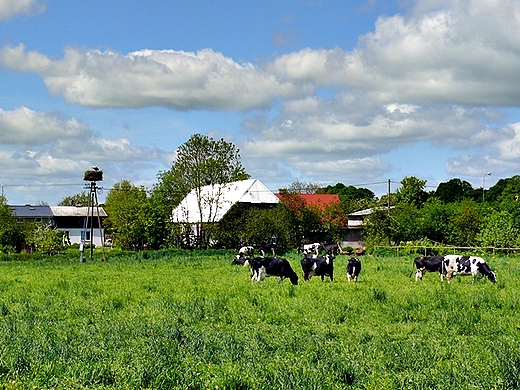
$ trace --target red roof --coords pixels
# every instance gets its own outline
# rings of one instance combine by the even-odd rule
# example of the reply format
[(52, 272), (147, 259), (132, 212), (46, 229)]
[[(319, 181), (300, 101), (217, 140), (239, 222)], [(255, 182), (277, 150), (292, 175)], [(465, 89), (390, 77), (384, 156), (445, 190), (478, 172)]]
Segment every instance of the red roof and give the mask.
[[(328, 207), (332, 205), (340, 204), (339, 194), (297, 194), (305, 202), (306, 206), (315, 207), (321, 211), (323, 211)], [(274, 194), (279, 198), (282, 200), (282, 194)]]

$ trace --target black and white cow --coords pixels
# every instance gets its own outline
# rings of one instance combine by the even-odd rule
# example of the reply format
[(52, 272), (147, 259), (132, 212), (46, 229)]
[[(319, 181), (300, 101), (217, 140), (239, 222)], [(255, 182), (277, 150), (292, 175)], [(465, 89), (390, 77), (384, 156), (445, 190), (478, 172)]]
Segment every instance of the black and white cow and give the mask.
[(426, 272), (439, 272), (440, 276), (440, 279), (442, 282), (445, 274), (444, 267), (444, 256), (421, 256), (414, 259), (414, 262), (416, 269), (415, 281), (421, 280)]
[(454, 276), (459, 275), (470, 275), (475, 277), (478, 273), (487, 277), (491, 282), (496, 283), (496, 273), (492, 271), (483, 258), (475, 256), (445, 255), (444, 258), (444, 266), (446, 274), (446, 278), (449, 283)]
[(298, 249), (298, 253), (303, 253), (307, 255), (313, 253), (317, 256), (319, 255), (319, 252), (321, 245), (320, 243), (312, 243), (310, 244), (305, 244), (299, 247)]
[(275, 252), (276, 244), (271, 242), (262, 242), (259, 247), (259, 251), (261, 255), (261, 256), (266, 257), (264, 256), (268, 253), (272, 255), (273, 257), (275, 256)]
[(353, 280), (357, 282), (359, 274), (360, 274), (362, 266), (361, 267), (361, 262), (359, 259), (355, 258), (350, 258), (347, 264), (346, 269), (347, 280), (349, 281)]
[(326, 245), (322, 245), (322, 247), (326, 254), (334, 257), (341, 253), (341, 249), (338, 244), (324, 244)]
[(325, 257), (317, 257), (306, 255), (301, 261), (302, 271), (303, 277), (306, 281), (311, 279), (313, 275), (321, 276), (321, 280), (324, 281), (325, 275), (329, 277), (332, 282), (333, 280), (333, 258), (327, 254)]
[(242, 246), (239, 250), (237, 258), (238, 257), (240, 256), (252, 258), (254, 257), (254, 247), (252, 246)]
[(273, 257), (257, 257), (249, 261), (251, 268), (251, 279), (254, 281), (261, 281), (265, 279), (265, 277), (272, 276), (278, 276), (280, 282), (281, 282), (288, 277), (293, 285), (298, 285), (298, 277), (287, 260), (283, 258)]

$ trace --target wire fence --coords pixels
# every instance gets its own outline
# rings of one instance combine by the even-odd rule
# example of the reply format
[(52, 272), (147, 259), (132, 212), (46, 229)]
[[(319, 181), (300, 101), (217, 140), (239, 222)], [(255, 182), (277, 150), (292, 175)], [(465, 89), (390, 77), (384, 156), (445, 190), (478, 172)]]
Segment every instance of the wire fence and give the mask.
[(413, 254), (423, 254), (424, 256), (433, 255), (458, 254), (465, 252), (484, 253), (488, 253), (493, 255), (500, 254), (516, 254), (520, 253), (520, 248), (483, 247), (478, 247), (474, 246), (470, 247), (462, 246), (430, 246), (414, 245), (398, 246), (386, 245), (388, 246), (380, 245), (371, 247), (375, 253), (379, 250), (392, 251), (396, 251), (397, 257)]

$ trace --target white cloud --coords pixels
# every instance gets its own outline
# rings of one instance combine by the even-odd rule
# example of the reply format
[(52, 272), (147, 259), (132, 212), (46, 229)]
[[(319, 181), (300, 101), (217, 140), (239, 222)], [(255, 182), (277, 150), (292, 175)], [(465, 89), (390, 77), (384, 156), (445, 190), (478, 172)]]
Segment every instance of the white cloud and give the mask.
[[(127, 139), (122, 138), (114, 140), (100, 138), (83, 123), (74, 118), (65, 118), (55, 113), (35, 111), (24, 107), (10, 111), (0, 110), (0, 168), (2, 172), (2, 184), (14, 191), (13, 186), (24, 185), (31, 182), (43, 184), (81, 183), (84, 171), (92, 165), (97, 165), (106, 170), (105, 181), (112, 183), (122, 180), (121, 177), (138, 180), (141, 172), (152, 169), (156, 172), (171, 163), (171, 155), (162, 150), (135, 145)], [(44, 199), (55, 199), (56, 189), (51, 187), (35, 188), (32, 194), (32, 202)], [(31, 188), (21, 186), (18, 191), (32, 193)], [(82, 191), (79, 186), (73, 193)]]
[(73, 118), (66, 119), (61, 117), (56, 113), (42, 112), (37, 112), (25, 107), (21, 107), (11, 111), (5, 111), (0, 108), (0, 143), (9, 145), (20, 146), (41, 145), (59, 139), (77, 139), (85, 135), (90, 136), (91, 133), (87, 126)]
[(269, 106), (276, 96), (290, 97), (302, 94), (302, 88), (290, 82), (280, 82), (274, 75), (264, 72), (250, 64), (239, 64), (221, 54), (208, 49), (193, 53), (169, 50), (154, 51), (144, 50), (124, 55), (108, 51), (102, 52), (96, 50), (84, 51), (68, 48), (62, 60), (55, 61), (37, 52), (26, 52), (24, 45), (14, 47), (6, 46), (0, 53), (0, 64), (9, 68), (37, 73), (43, 78), (45, 84), (51, 93), (63, 96), (67, 101), (91, 107), (135, 107), (162, 106), (178, 110), (206, 109), (217, 110), (245, 110)]
[(45, 8), (43, 4), (38, 0), (0, 0), (0, 21), (6, 21), (10, 19), (16, 15), (23, 14), (30, 14), (34, 12), (42, 12)]

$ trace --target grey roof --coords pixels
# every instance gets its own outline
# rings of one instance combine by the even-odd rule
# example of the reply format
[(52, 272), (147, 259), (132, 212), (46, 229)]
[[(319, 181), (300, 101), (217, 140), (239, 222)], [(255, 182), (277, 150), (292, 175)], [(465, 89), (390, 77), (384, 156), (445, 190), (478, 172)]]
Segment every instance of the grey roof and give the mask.
[[(13, 216), (21, 218), (42, 218), (65, 217), (83, 217), (92, 216), (92, 209), (88, 207), (62, 206), (46, 206), (19, 205), (9, 206), (9, 207), (13, 212)], [(94, 207), (93, 216), (97, 217), (99, 209), (99, 217), (107, 217), (106, 212), (100, 207)]]
[[(374, 208), (371, 208), (362, 210), (352, 213), (349, 214), (349, 216), (365, 216), (369, 215), (375, 210), (385, 210), (388, 208), (386, 207), (378, 207)], [(395, 207), (393, 206), (389, 207), (392, 209)]]

